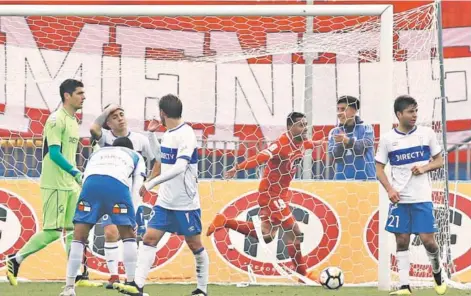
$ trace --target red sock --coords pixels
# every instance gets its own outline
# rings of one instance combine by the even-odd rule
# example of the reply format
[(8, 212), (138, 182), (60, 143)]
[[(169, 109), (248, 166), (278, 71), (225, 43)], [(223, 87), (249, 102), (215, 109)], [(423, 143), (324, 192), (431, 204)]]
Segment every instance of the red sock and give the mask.
[(241, 221), (233, 219), (228, 219), (225, 224), (225, 227), (233, 230), (243, 234), (247, 236), (250, 236), (256, 238), (258, 237), (254, 228), (253, 222), (249, 222)]
[(296, 268), (296, 272), (304, 276), (306, 275), (307, 271), (307, 266), (304, 258), (302, 255), (300, 242), (296, 241), (295, 243), (287, 246), (289, 255), (291, 258)]

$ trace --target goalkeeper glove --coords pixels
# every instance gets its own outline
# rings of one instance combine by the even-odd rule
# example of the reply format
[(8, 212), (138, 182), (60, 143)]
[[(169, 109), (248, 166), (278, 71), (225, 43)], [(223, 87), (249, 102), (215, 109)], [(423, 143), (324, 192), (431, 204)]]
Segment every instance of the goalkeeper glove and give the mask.
[(145, 206), (144, 205), (140, 205), (137, 210), (136, 215), (137, 231), (137, 235), (141, 236), (145, 234), (146, 230), (146, 228), (144, 216), (144, 210)]
[(74, 178), (74, 179), (77, 183), (77, 184), (81, 186), (82, 184), (82, 179), (83, 175), (82, 174), (79, 170), (75, 169), (72, 169), (70, 173)]

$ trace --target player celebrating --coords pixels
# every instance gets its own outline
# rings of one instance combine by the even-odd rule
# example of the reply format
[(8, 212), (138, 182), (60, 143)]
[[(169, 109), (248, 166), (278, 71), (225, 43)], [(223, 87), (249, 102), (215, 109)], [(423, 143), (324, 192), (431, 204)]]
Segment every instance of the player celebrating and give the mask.
[[(410, 264), (409, 249), (410, 237), (411, 233), (418, 234), (423, 243), (432, 266), (433, 275), (437, 294), (442, 295), (446, 292), (446, 283), (442, 280), (439, 248), (434, 235), (437, 230), (433, 211), (431, 183), (427, 172), (443, 167), (442, 151), (434, 132), (430, 127), (416, 126), (418, 107), (416, 100), (408, 95), (403, 95), (396, 99), (394, 105), (394, 111), (399, 121), (399, 126), (386, 134), (381, 138), (376, 157), (377, 178), (388, 193), (391, 204), (386, 227), (387, 231), (395, 234), (396, 240), (396, 254), (400, 285), (399, 290), (392, 292), (391, 295), (410, 295), (409, 276)], [(384, 166), (389, 162), (391, 166), (392, 182), (390, 183), (384, 171)]]
[(135, 222), (135, 212), (131, 193), (135, 192), (138, 196), (139, 189), (144, 181), (146, 168), (142, 156), (132, 150), (133, 146), (131, 140), (125, 136), (117, 139), (113, 142), (113, 147), (105, 147), (92, 154), (84, 173), (84, 182), (73, 220), (74, 224), (74, 239), (71, 245), (67, 271), (66, 286), (60, 296), (75, 296), (74, 283), (90, 230), (103, 215), (107, 216), (118, 229), (123, 242), (124, 255), (123, 259), (128, 280), (133, 280), (137, 257), (137, 249), (136, 236), (134, 232)]
[[(298, 225), (289, 208), (290, 196), (289, 186), (297, 170), (297, 164), (302, 160), (305, 149), (312, 149), (316, 146), (322, 144), (322, 141), (311, 141), (306, 139), (307, 131), (307, 122), (304, 114), (292, 111), (287, 118), (287, 132), (283, 134), (265, 150), (243, 162), (226, 172), (225, 177), (230, 179), (240, 170), (252, 169), (267, 162), (259, 188), (258, 203), (260, 207), (259, 215), (262, 221), (262, 232), (265, 242), (269, 243), (274, 239), (279, 228), (286, 232), (289, 242), (287, 246), (289, 254), (296, 268), (296, 272), (305, 277), (307, 267), (301, 252), (301, 242), (300, 238), (302, 234)], [(207, 231), (208, 237), (216, 230), (224, 227), (252, 237), (257, 238), (253, 222), (246, 222), (233, 219), (227, 219), (223, 214), (217, 214)]]
[(191, 295), (206, 296), (209, 270), (209, 259), (206, 251), (202, 244), (200, 234), (202, 229), (200, 203), (197, 182), (197, 142), (195, 134), (192, 128), (181, 120), (182, 109), (182, 103), (178, 97), (170, 94), (160, 98), (159, 105), (161, 122), (167, 129), (162, 138), (161, 147), (161, 153), (162, 171), (161, 175), (146, 183), (140, 194), (160, 184), (156, 206), (153, 208), (154, 214), (147, 226), (147, 231), (143, 238), (143, 244), (139, 249), (138, 261), (136, 273), (135, 282), (129, 281), (126, 285), (114, 284), (120, 291), (127, 294), (139, 296), (143, 295), (143, 288), (149, 272), (155, 258), (157, 245), (166, 232), (170, 232), (185, 236), (187, 244), (195, 256), (197, 277), (197, 289), (193, 291)]
[(66, 230), (66, 251), (68, 255), (72, 239), (71, 232), (73, 228), (72, 218), (77, 201), (82, 177), (82, 173), (76, 168), (76, 156), (79, 139), (79, 127), (75, 115), (78, 110), (82, 108), (85, 97), (84, 86), (82, 82), (72, 79), (66, 79), (60, 86), (59, 90), (63, 106), (48, 117), (43, 132), (43, 154), (42, 169), (40, 179), (40, 189), (43, 205), (43, 230), (35, 234), (21, 250), (16, 254), (9, 256), (7, 275), (10, 284), (16, 286), (19, 268), (23, 260), (60, 238), (62, 230)]
[[(142, 134), (129, 131), (126, 117), (123, 109), (119, 105), (111, 104), (106, 107), (101, 115), (96, 118), (90, 129), (92, 137), (97, 143), (99, 147), (104, 147), (111, 146), (114, 140), (120, 137), (128, 137), (131, 141), (135, 150), (139, 153), (151, 163), (154, 162), (152, 172), (148, 178), (151, 179), (160, 173), (160, 161), (155, 160), (154, 152), (160, 153), (160, 147), (157, 141), (154, 139), (152, 148), (150, 144), (149, 139)], [(113, 289), (113, 283), (119, 282), (119, 271), (118, 273), (119, 259), (118, 243), (119, 237), (118, 228), (113, 225), (111, 219), (102, 219), (102, 224), (104, 228), (105, 243), (104, 247), (105, 251), (105, 257), (110, 275), (108, 283), (105, 287), (108, 289)], [(139, 224), (138, 233), (142, 235), (145, 230), (145, 226)], [(134, 205), (138, 210), (142, 210), (137, 200)], [(151, 136), (156, 137), (153, 134)], [(108, 216), (103, 217), (108, 218)]]

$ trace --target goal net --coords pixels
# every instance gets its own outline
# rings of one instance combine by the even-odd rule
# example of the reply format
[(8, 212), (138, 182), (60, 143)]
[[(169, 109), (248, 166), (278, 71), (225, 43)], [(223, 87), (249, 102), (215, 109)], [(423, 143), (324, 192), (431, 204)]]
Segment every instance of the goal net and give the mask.
[[(289, 205), (303, 233), (301, 249), (309, 271), (317, 274), (326, 266), (337, 266), (344, 270), (346, 285), (365, 285), (378, 283), (379, 236), (385, 234), (378, 213), (380, 192), (377, 181), (351, 180), (345, 181), (333, 180), (339, 164), (356, 152), (348, 149), (343, 156), (335, 158), (328, 151), (328, 135), (338, 124), (336, 101), (342, 95), (356, 96), (362, 102), (358, 116), (373, 127), (375, 147), (381, 133), (390, 129), (393, 122), (392, 102), (396, 95), (409, 94), (419, 100), (419, 124), (433, 126), (441, 140), (441, 118), (437, 45), (437, 21), (435, 7), (431, 4), (394, 14), (392, 47), (394, 62), (389, 65), (380, 58), (384, 26), (380, 15), (362, 14), (360, 7), (356, 16), (276, 16), (214, 16), (177, 17), (165, 16), (140, 17), (118, 16), (0, 16), (0, 64), (6, 66), (0, 72), (0, 80), (4, 86), (0, 90), (1, 159), (0, 202), (0, 268), (4, 268), (5, 255), (16, 253), (33, 234), (41, 229), (42, 213), (38, 178), (41, 172), (43, 126), (50, 113), (60, 107), (59, 84), (68, 77), (84, 81), (87, 100), (78, 116), (81, 126), (77, 165), (82, 170), (91, 152), (89, 127), (107, 104), (116, 102), (124, 108), (130, 131), (145, 133), (151, 120), (158, 120), (158, 99), (168, 93), (178, 94), (184, 105), (183, 118), (194, 127), (199, 141), (199, 190), (202, 204), (203, 242), (210, 255), (210, 283), (295, 283), (278, 273), (276, 264), (293, 268), (282, 233), (266, 246), (271, 252), (264, 252), (256, 240), (227, 229), (219, 229), (210, 237), (203, 236), (214, 216), (219, 212), (234, 220), (249, 221), (259, 213), (256, 191), (263, 167), (238, 173), (234, 180), (222, 180), (223, 174), (236, 163), (256, 154), (286, 130), (286, 117), (291, 110), (305, 112), (309, 122), (309, 133), (313, 139), (325, 141), (297, 163), (297, 174), (291, 185), (292, 198)], [(158, 246), (157, 254), (149, 280), (155, 282), (195, 282), (193, 256), (180, 236), (168, 233)], [(30, 280), (64, 280), (66, 259), (63, 243), (56, 242), (44, 250), (26, 259), (20, 272), (20, 278)], [(446, 263), (449, 253), (450, 231), (448, 199), (444, 194), (444, 172), (433, 174), (440, 246)], [(108, 278), (104, 250), (103, 228), (98, 224), (90, 235), (86, 261), (92, 278), (102, 280)], [(412, 275), (419, 284), (430, 282), (430, 266), (420, 241), (416, 237), (412, 242)], [(392, 285), (397, 280), (394, 239), (388, 239), (391, 259), (390, 276)], [(152, 205), (156, 198), (155, 192), (144, 200)], [(159, 138), (164, 131), (163, 126), (156, 134)]]

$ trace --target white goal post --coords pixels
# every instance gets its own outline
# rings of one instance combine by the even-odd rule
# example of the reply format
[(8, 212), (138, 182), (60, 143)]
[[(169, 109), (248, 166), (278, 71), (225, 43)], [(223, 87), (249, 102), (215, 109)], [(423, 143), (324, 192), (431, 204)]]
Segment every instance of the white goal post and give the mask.
[[(381, 22), (379, 55), (380, 73), (382, 77), (382, 88), (381, 107), (376, 111), (381, 114), (380, 118), (381, 134), (385, 133), (392, 127), (394, 120), (392, 111), (394, 95), (393, 87), (394, 61), (393, 54), (394, 34), (393, 30), (394, 18), (392, 5), (356, 5), (258, 5), (254, 6), (242, 5), (65, 5), (0, 5), (0, 15), (5, 16), (97, 16), (176, 16), (300, 16), (379, 16)], [(390, 254), (388, 236), (384, 230), (384, 226), (387, 220), (389, 201), (387, 194), (379, 184), (379, 252), (378, 287), (382, 290), (389, 290), (391, 278), (390, 273)], [(312, 92), (305, 91), (304, 105), (312, 106)], [(307, 114), (308, 121), (312, 123), (312, 112)], [(313, 77), (305, 77), (306, 80)]]

